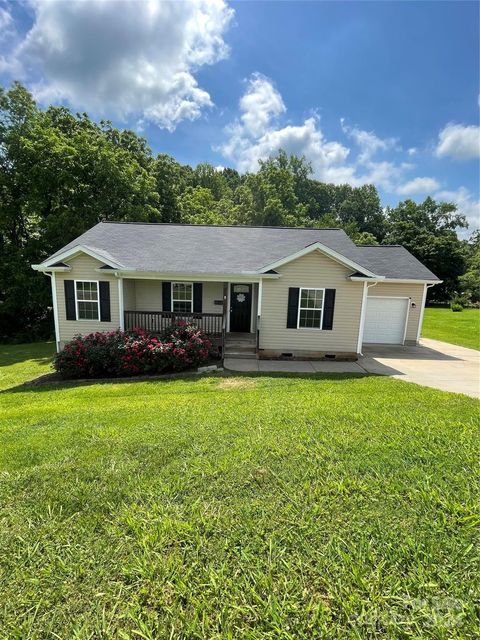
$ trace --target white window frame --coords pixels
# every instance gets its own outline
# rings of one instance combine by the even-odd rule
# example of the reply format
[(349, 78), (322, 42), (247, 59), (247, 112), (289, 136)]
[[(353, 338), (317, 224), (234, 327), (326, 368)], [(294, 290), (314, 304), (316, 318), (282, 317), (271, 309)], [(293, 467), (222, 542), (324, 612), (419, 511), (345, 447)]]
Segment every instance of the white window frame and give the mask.
[[(94, 280), (82, 279), (80, 280), (74, 280), (75, 303), (76, 313), (76, 320), (82, 322), (96, 322), (100, 321), (100, 299), (99, 280)], [(79, 300), (77, 294), (77, 283), (96, 283), (97, 287), (97, 300)], [(80, 302), (97, 302), (97, 319), (79, 318), (79, 310), (78, 303)]]
[[(178, 314), (185, 313), (193, 313), (193, 299), (194, 295), (193, 286), (193, 282), (176, 281), (171, 283), (171, 309), (172, 313), (180, 313)], [(185, 312), (174, 311), (174, 301), (181, 302), (189, 302), (185, 300), (175, 300), (173, 295), (174, 285), (190, 285), (191, 287), (190, 312), (187, 311)]]
[[(325, 300), (325, 288), (323, 288), (304, 286), (306, 287), (299, 287), (299, 294), (297, 316), (297, 329), (311, 331), (309, 330), (318, 331), (322, 331), (323, 323), (324, 310)], [(300, 310), (312, 310), (312, 308), (301, 307), (301, 299), (303, 290), (322, 291), (322, 306), (321, 310), (320, 325), (319, 327), (301, 327), (299, 323), (300, 323)], [(319, 309), (313, 309), (318, 310)]]

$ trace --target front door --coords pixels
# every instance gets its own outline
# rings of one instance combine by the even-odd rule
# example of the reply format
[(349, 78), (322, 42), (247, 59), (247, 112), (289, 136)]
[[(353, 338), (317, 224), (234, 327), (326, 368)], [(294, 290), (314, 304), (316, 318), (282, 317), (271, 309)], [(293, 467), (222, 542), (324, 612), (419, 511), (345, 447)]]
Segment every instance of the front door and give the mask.
[(231, 284), (230, 299), (230, 332), (250, 332), (251, 324), (252, 289), (252, 284)]

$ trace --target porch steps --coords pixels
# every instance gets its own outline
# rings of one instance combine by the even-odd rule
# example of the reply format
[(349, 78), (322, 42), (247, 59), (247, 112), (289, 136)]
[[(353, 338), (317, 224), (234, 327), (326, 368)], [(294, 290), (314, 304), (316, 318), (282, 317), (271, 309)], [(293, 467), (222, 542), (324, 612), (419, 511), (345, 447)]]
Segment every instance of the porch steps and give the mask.
[(254, 334), (245, 333), (230, 333), (226, 335), (225, 344), (225, 358), (240, 358), (249, 359), (256, 358), (256, 340)]

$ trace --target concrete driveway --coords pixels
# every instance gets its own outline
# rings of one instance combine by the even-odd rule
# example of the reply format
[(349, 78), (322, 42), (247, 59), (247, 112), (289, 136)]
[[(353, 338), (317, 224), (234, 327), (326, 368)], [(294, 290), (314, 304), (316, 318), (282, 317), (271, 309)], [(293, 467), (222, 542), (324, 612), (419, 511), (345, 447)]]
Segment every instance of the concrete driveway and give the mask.
[(449, 344), (444, 342), (423, 338), (418, 346), (408, 347), (389, 345), (373, 345), (364, 347), (364, 355), (358, 360), (358, 364), (369, 373), (391, 376), (406, 381), (447, 391), (465, 394), (475, 398), (480, 398), (480, 351)]
[(475, 398), (480, 398), (480, 352), (438, 341), (423, 338), (419, 346), (407, 347), (391, 345), (364, 346), (364, 355), (356, 362), (296, 361), (285, 361), (226, 358), (224, 364), (226, 369), (241, 372), (287, 372), (310, 373), (318, 372), (329, 373), (352, 373), (386, 375), (406, 381), (447, 391), (465, 394)]

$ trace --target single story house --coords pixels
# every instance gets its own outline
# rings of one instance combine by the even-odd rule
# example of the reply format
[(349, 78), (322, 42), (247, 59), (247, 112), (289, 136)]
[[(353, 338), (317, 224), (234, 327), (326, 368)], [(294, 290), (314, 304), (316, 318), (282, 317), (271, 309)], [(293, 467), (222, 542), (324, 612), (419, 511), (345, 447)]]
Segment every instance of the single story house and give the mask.
[(355, 359), (366, 343), (414, 344), (419, 340), (427, 288), (441, 281), (402, 246), (357, 246), (342, 229), (286, 228), (101, 222), (33, 268), (48, 275), (51, 279), (57, 350), (77, 334), (139, 327), (158, 333), (176, 320), (192, 321), (213, 337), (225, 355), (255, 355), (260, 358), (322, 358)]

